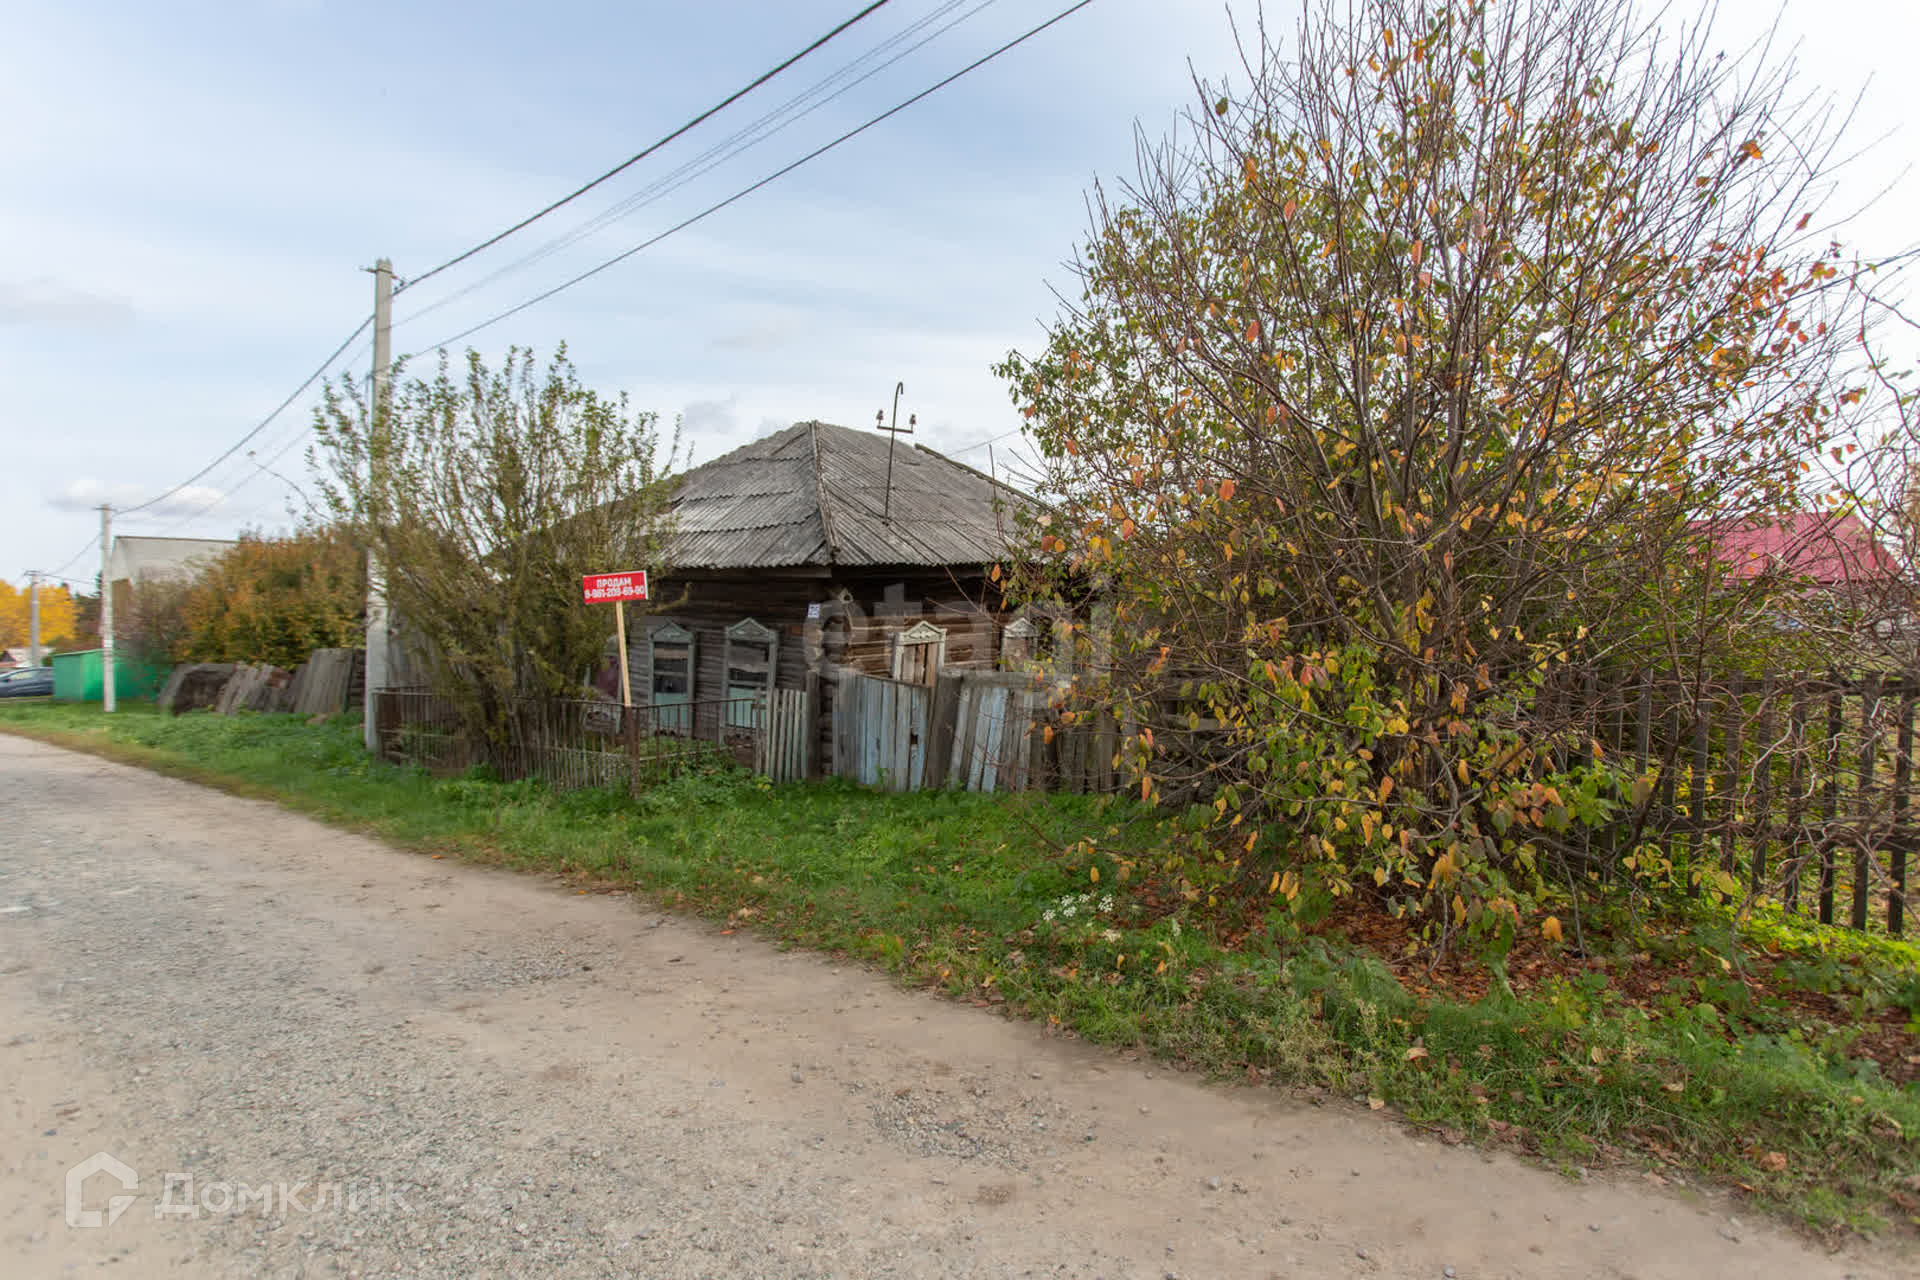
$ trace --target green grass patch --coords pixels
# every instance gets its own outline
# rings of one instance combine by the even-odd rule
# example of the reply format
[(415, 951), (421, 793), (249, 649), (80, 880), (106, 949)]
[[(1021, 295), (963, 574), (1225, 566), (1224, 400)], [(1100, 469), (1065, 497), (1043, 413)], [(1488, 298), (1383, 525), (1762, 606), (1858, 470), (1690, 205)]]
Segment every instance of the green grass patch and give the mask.
[(1742, 947), (1712, 907), (1531, 984), (1498, 983), (1479, 1001), (1415, 994), (1378, 957), (1330, 932), (1302, 933), (1283, 912), (1218, 931), (1202, 907), (1152, 878), (1154, 827), (1123, 803), (1074, 796), (884, 795), (837, 783), (780, 786), (732, 769), (686, 774), (635, 797), (605, 792), (554, 793), (536, 783), (441, 777), (370, 760), (352, 718), (317, 725), (287, 716), (162, 716), (139, 704), (106, 718), (95, 706), (0, 707), (0, 727), (258, 797), (415, 849), (643, 890), (660, 900), (789, 943), (861, 958), (910, 982), (1218, 1075), (1296, 1085), (1396, 1109), (1445, 1140), (1501, 1143), (1565, 1166), (1628, 1163), (1666, 1180), (1729, 1184), (1821, 1231), (1920, 1227), (1920, 1086), (1891, 1081), (1862, 1049), (1866, 1034), (1906, 1036), (1905, 1051), (1920, 1056), (1920, 953), (1909, 942), (1863, 939), (1764, 916), (1741, 923)]

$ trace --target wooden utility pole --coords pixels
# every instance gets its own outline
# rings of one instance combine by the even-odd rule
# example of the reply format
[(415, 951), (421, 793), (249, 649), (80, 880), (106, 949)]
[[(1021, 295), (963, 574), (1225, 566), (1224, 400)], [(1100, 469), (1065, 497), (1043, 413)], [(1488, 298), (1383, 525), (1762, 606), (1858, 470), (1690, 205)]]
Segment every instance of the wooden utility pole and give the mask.
[[(375, 527), (383, 518), (387, 471), (389, 391), (391, 352), (391, 306), (393, 275), (390, 260), (381, 257), (374, 266), (375, 294), (368, 491)], [(374, 545), (368, 547), (365, 653), (364, 744), (369, 751), (379, 751), (378, 694), (388, 680), (389, 619), (383, 568)]]
[(100, 606), (101, 650), (104, 712), (113, 713), (116, 708), (114, 628), (111, 569), (112, 532), (111, 527), (111, 505), (101, 504), (101, 542)]

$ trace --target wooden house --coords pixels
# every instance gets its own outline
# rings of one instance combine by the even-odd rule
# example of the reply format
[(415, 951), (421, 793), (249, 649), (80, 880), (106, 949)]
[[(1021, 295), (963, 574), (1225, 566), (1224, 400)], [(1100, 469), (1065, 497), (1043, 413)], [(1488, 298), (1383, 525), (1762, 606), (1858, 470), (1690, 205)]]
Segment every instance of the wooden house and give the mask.
[(656, 724), (683, 718), (688, 729), (707, 737), (702, 715), (743, 716), (743, 702), (720, 703), (775, 689), (806, 690), (815, 722), (825, 733), (835, 679), (842, 669), (929, 685), (942, 667), (992, 667), (1006, 646), (1023, 655), (1031, 625), (1003, 615), (989, 570), (1005, 554), (1022, 494), (924, 446), (818, 422), (801, 422), (691, 470), (684, 476), (673, 506), (676, 528), (671, 564), (655, 586), (656, 612), (630, 633), (629, 658), (636, 702), (651, 705)]

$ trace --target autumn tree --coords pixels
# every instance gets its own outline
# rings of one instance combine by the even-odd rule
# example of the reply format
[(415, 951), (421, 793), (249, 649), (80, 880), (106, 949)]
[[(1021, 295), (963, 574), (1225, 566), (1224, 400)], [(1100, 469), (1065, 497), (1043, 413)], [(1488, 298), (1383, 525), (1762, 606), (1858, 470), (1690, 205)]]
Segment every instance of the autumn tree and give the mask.
[[(40, 617), (40, 639), (43, 652), (74, 647), (81, 636), (74, 597), (64, 584), (43, 583), (39, 589)], [(0, 579), (0, 648), (26, 647), (31, 641), (31, 586), (16, 587)]]
[(1036, 600), (1099, 600), (1097, 649), (1069, 715), (1106, 710), (1133, 727), (1124, 754), (1143, 798), (1201, 802), (1199, 836), (1219, 870), (1293, 896), (1303, 884), (1376, 893), (1396, 912), (1419, 912), (1439, 942), (1464, 929), (1511, 937), (1553, 876), (1584, 882), (1592, 854), (1567, 831), (1606, 820), (1647, 790), (1593, 750), (1596, 709), (1567, 694), (1589, 673), (1651, 665), (1682, 678), (1769, 642), (1747, 585), (1729, 581), (1706, 548), (1712, 528), (1787, 511), (1806, 499), (1812, 459), (1852, 434), (1863, 394), (1849, 353), (1857, 273), (1812, 223), (1833, 152), (1827, 117), (1797, 96), (1790, 67), (1716, 53), (1705, 27), (1670, 30), (1615, 2), (1308, 0), (1286, 45), (1262, 30), (1244, 49), (1244, 86), (1208, 87), (1174, 139), (1142, 147), (1139, 177), (1115, 196), (1101, 190), (1078, 266), (1079, 292), (1035, 355), (1012, 354), (1002, 368), (1043, 459), (1043, 513), (1017, 587)]
[(0, 579), (0, 648), (16, 647), (27, 642), (28, 628), (28, 592)]
[(315, 526), (285, 534), (245, 531), (233, 546), (187, 573), (144, 580), (134, 585), (125, 617), (116, 620), (118, 638), (128, 652), (147, 662), (260, 662), (290, 668), (305, 662), (313, 650), (357, 645), (365, 597), (364, 557), (346, 530), (337, 526)]
[(582, 385), (562, 346), (542, 370), (531, 350), (512, 349), (496, 370), (470, 350), (459, 374), (444, 352), (434, 377), (408, 379), (399, 371), (378, 431), (372, 406), (352, 382), (329, 386), (316, 419), (326, 500), (337, 518), (378, 555), (393, 610), (415, 642), (414, 655), (434, 689), (454, 703), (473, 730), (499, 742), (518, 699), (578, 696), (589, 673), (601, 663), (614, 624), (610, 609), (583, 602), (582, 575), (633, 568), (664, 569), (670, 531), (668, 512), (678, 440), (663, 440), (655, 414), (631, 410), (625, 396), (607, 397)]
[[(1841, 449), (1820, 462), (1835, 478), (1822, 509), (1834, 534), (1820, 551), (1854, 560), (1870, 559), (1876, 572), (1862, 573), (1838, 601), (1839, 609), (1809, 610), (1809, 626), (1838, 617), (1868, 665), (1897, 672), (1909, 679), (1920, 678), (1920, 544), (1920, 386), (1916, 386), (1912, 351), (1920, 342), (1920, 320), (1883, 295), (1862, 297), (1858, 322), (1864, 329), (1877, 319), (1890, 321), (1891, 338), (1865, 354), (1876, 411), (1856, 450)], [(1900, 343), (1907, 344), (1904, 361), (1895, 354)]]

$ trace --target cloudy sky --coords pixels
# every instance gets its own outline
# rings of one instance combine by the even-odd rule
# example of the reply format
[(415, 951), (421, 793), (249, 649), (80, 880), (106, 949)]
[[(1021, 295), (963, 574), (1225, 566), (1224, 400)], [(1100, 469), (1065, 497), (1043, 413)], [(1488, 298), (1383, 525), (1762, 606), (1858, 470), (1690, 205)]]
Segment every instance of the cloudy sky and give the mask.
[[(369, 312), (374, 258), (415, 276), (598, 174), (853, 14), (860, 0), (714, 0), (698, 5), (422, 0), (0, 0), (0, 388), (0, 577), (38, 568), (92, 582), (98, 503), (140, 504), (194, 476), (270, 413)], [(925, 441), (981, 466), (1018, 446), (1016, 416), (990, 366), (1010, 348), (1034, 348), (1085, 218), (1087, 188), (1132, 172), (1135, 124), (1158, 137), (1190, 98), (1189, 65), (1210, 78), (1234, 66), (1228, 9), (1218, 0), (1099, 0), (958, 83), (713, 217), (467, 340), (485, 352), (566, 342), (586, 381), (680, 421), (696, 462), (803, 417), (867, 427), (901, 380)], [(1071, 0), (897, 0), (686, 138), (498, 247), (396, 299), (395, 353), (420, 352), (650, 237), (900, 101), (1065, 7)], [(1837, 204), (1885, 197), (1848, 230), (1862, 249), (1900, 249), (1920, 238), (1906, 62), (1920, 42), (1920, 6), (1875, 0), (1785, 0), (1778, 19), (1809, 83), (1861, 101), (1854, 137), (1869, 146)], [(232, 459), (116, 531), (229, 537), (242, 525), (283, 527), (300, 507), (311, 399), (299, 399)], [(1773, 15), (1770, 9), (1723, 18), (1730, 49)], [(755, 125), (787, 105), (814, 109), (769, 135)], [(365, 373), (364, 341), (334, 367)]]

